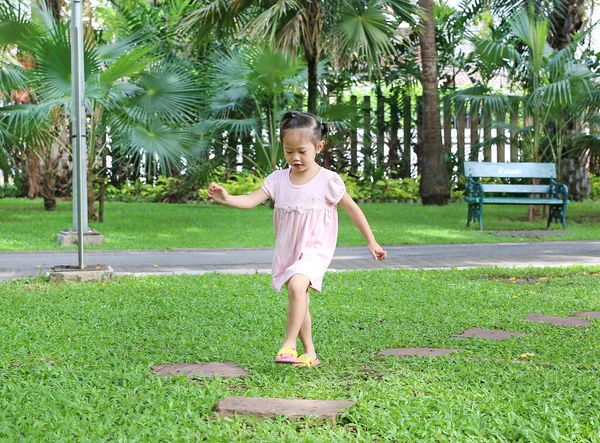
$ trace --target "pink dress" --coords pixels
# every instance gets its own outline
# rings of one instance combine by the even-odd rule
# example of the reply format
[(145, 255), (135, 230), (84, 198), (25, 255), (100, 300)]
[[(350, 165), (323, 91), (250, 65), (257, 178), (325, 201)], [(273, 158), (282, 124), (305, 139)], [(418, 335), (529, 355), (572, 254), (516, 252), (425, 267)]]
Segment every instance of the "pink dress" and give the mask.
[(274, 228), (276, 239), (272, 268), (272, 287), (279, 292), (284, 284), (295, 274), (303, 274), (310, 279), (310, 287), (316, 291), (321, 292), (323, 276), (333, 257), (336, 245), (338, 232), (338, 216), (336, 206), (345, 193), (345, 184), (337, 173), (321, 168), (317, 175), (307, 183), (302, 185), (294, 185), (290, 180), (290, 169), (274, 171), (265, 180), (261, 188), (275, 202), (274, 217)]

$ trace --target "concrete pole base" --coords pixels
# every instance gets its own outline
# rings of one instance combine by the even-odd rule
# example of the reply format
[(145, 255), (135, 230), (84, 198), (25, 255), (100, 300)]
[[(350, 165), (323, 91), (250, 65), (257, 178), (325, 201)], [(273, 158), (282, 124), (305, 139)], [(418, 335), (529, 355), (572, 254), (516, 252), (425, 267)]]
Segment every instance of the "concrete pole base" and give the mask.
[[(56, 235), (56, 239), (60, 246), (73, 246), (78, 244), (78, 232), (70, 230), (64, 230)], [(84, 246), (97, 246), (105, 244), (104, 236), (97, 231), (91, 230), (84, 233)]]
[(76, 266), (68, 266), (56, 266), (52, 268), (49, 274), (51, 283), (63, 283), (69, 281), (81, 283), (84, 282), (95, 282), (112, 280), (114, 271), (112, 267), (108, 265), (94, 265), (84, 266), (84, 270)]

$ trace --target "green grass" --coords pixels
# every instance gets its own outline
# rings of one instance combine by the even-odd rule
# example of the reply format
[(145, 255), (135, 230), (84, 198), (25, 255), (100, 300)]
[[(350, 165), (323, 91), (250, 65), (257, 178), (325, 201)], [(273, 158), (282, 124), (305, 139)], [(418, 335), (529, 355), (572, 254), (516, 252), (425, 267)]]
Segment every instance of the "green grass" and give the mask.
[[(246, 212), (216, 205), (192, 204), (173, 205), (150, 203), (127, 203), (107, 202), (106, 207), (105, 224), (92, 223), (91, 227), (102, 232), (107, 244), (99, 249), (130, 249), (221, 248), (273, 247), (272, 211), (265, 205)], [(531, 222), (527, 221), (527, 208), (522, 206), (490, 206), (485, 208), (484, 222), (486, 230), (481, 233), (476, 226), (465, 230), (467, 206), (463, 203), (452, 203), (444, 207), (426, 207), (419, 204), (371, 204), (361, 205), (381, 245), (404, 244), (477, 243), (520, 241), (519, 237), (499, 237), (490, 233), (499, 230), (528, 230), (545, 228), (545, 221), (541, 219)], [(71, 202), (59, 202), (57, 212), (44, 212), (42, 202), (19, 199), (0, 199), (0, 225), (2, 232), (0, 240), (0, 251), (15, 251), (60, 249), (55, 243), (55, 234), (72, 226)], [(546, 238), (548, 240), (599, 240), (600, 236), (597, 226), (600, 221), (600, 202), (586, 202), (569, 204), (567, 215), (567, 235)], [(364, 245), (363, 238), (341, 208), (339, 245)], [(562, 230), (557, 224), (552, 229)]]
[[(583, 330), (522, 321), (529, 312), (567, 316), (578, 310), (600, 310), (598, 289), (600, 268), (577, 268), (500, 270), (496, 269), (453, 271), (389, 271), (328, 273), (323, 293), (312, 296), (315, 341), (323, 364), (310, 370), (272, 364), (285, 327), (286, 296), (270, 291), (268, 275), (232, 276), (214, 274), (201, 276), (122, 278), (110, 283), (53, 285), (40, 281), (10, 281), (0, 286), (0, 441), (247, 441), (448, 441), (600, 441), (598, 364), (600, 357), (600, 320)], [(357, 403), (340, 418), (337, 426), (309, 421), (222, 419), (213, 417), (212, 408), (221, 397), (242, 396), (351, 400)], [(153, 364), (232, 360), (250, 372), (245, 379), (192, 381), (182, 377), (165, 379), (149, 374)], [(376, 351), (389, 347), (453, 347), (463, 352), (436, 358), (377, 357)], [(500, 342), (449, 337), (471, 326), (527, 333), (525, 337)], [(509, 278), (531, 276), (530, 281)]]

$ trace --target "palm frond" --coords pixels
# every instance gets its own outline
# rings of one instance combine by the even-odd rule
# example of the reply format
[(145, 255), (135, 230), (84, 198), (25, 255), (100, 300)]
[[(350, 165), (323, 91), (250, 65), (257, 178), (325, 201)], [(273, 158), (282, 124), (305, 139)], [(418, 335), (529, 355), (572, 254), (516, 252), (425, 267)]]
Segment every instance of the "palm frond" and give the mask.
[(132, 109), (138, 109), (143, 113), (150, 116), (155, 116), (172, 123), (188, 123), (194, 120), (202, 100), (199, 87), (194, 76), (174, 64), (167, 64), (154, 71), (141, 74), (140, 85), (145, 92), (139, 95), (134, 101), (135, 107)]
[(372, 65), (379, 66), (379, 57), (388, 56), (394, 53), (393, 41), (395, 28), (384, 10), (380, 6), (378, 2), (370, 1), (366, 7), (352, 3), (345, 6), (341, 12), (339, 21), (335, 24), (332, 30), (332, 35), (338, 43), (340, 53), (351, 55), (365, 59)]
[(15, 90), (20, 91), (24, 91), (29, 89), (26, 75), (23, 74), (23, 69), (17, 66), (12, 67), (6, 66), (0, 72), (0, 91), (5, 91), (3, 92), (8, 93)]
[[(252, 39), (267, 41), (274, 46), (282, 21), (286, 22), (286, 18), (300, 17), (303, 13), (302, 7), (297, 0), (277, 0), (272, 6), (267, 8), (246, 26), (246, 27)], [(317, 27), (317, 24), (312, 25)]]
[(112, 126), (114, 130), (113, 150), (134, 158), (138, 165), (143, 162), (147, 171), (155, 176), (161, 172), (167, 174), (173, 168), (180, 169), (184, 167), (184, 160), (188, 154), (188, 147), (193, 141), (186, 131), (166, 125), (158, 120), (154, 120), (146, 124), (119, 126)]
[(144, 70), (157, 57), (151, 55), (154, 49), (153, 45), (138, 45), (128, 52), (123, 53), (117, 58), (113, 62), (108, 68), (102, 71), (100, 78), (101, 82), (106, 83), (112, 83), (120, 79), (134, 75)]

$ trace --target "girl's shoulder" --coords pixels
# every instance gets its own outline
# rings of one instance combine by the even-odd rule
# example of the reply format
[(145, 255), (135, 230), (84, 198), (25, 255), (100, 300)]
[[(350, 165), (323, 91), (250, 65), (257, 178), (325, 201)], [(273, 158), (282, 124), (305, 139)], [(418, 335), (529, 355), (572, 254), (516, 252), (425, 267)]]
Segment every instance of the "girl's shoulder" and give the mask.
[(325, 181), (328, 182), (332, 180), (343, 183), (343, 179), (341, 177), (337, 172), (324, 168), (322, 168), (321, 174)]
[(280, 169), (270, 172), (265, 179), (265, 181), (278, 182), (285, 178), (287, 173), (288, 175), (289, 173), (289, 169)]
[(327, 169), (324, 167), (322, 167), (321, 173), (328, 179), (332, 178), (333, 177), (337, 177), (341, 179), (341, 178), (337, 172)]

